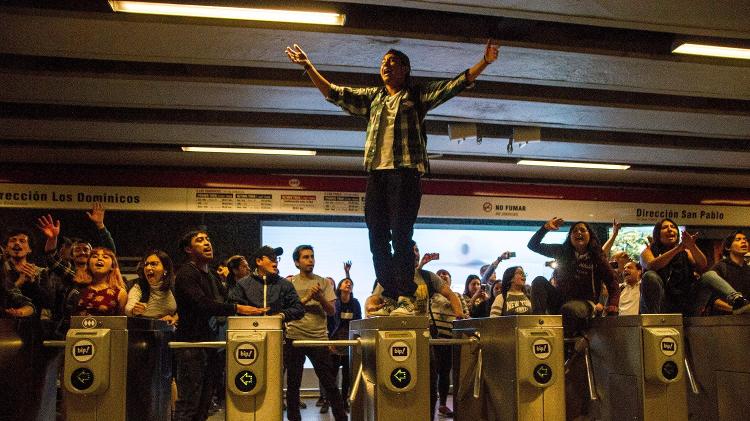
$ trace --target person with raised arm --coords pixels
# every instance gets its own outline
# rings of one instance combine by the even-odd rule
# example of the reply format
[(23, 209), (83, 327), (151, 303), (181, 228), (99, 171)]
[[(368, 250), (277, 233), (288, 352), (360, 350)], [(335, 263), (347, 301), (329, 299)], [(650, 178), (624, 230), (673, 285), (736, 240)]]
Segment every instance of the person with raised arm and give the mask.
[(413, 308), (415, 291), (412, 246), (413, 227), (417, 217), (421, 201), (420, 179), (429, 169), (426, 132), (424, 122), (427, 113), (472, 85), (477, 78), (498, 56), (498, 46), (488, 39), (482, 58), (471, 67), (452, 79), (419, 84), (413, 83), (410, 76), (411, 68), (409, 57), (399, 50), (391, 49), (384, 55), (380, 65), (380, 77), (384, 86), (361, 88), (342, 87), (331, 83), (319, 72), (298, 44), (286, 48), (286, 53), (291, 62), (302, 66), (314, 85), (326, 99), (350, 114), (368, 119), (364, 152), (364, 165), (369, 174), (365, 198), (365, 215), (376, 278), (383, 289), (382, 298), (388, 302), (384, 309), (399, 308), (398, 315), (410, 315), (409, 308)]
[(696, 309), (697, 278), (694, 273), (703, 273), (707, 267), (707, 261), (706, 257), (696, 244), (695, 240), (698, 234), (691, 234), (685, 231), (680, 235), (677, 223), (670, 219), (664, 218), (655, 224), (652, 234), (652, 242), (641, 253), (640, 260), (644, 271), (641, 283), (640, 314), (667, 313), (681, 313), (686, 316), (694, 314)]
[[(561, 314), (563, 318), (563, 326), (566, 337), (571, 337), (582, 333), (588, 327), (588, 320), (596, 314), (604, 312), (610, 316), (618, 315), (620, 289), (617, 278), (604, 255), (601, 244), (589, 225), (584, 222), (577, 222), (572, 225), (563, 244), (552, 244), (542, 243), (542, 239), (549, 231), (558, 230), (565, 223), (562, 218), (554, 217), (540, 228), (529, 240), (528, 248), (535, 252), (555, 259), (558, 265), (555, 272), (556, 286), (543, 278), (536, 278), (532, 283), (532, 302), (534, 314)], [(609, 292), (606, 308), (598, 302), (604, 285)]]

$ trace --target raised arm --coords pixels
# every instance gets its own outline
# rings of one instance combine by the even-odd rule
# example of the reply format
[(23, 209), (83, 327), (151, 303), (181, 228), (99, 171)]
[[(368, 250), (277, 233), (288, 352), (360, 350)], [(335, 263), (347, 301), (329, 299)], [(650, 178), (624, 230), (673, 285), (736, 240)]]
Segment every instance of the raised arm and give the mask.
[(37, 223), (37, 228), (40, 229), (46, 238), (45, 249), (46, 254), (50, 253), (56, 250), (58, 238), (60, 233), (60, 220), (54, 221), (50, 214), (38, 218)]
[(615, 241), (621, 227), (621, 223), (620, 223), (614, 218), (612, 228), (612, 233), (611, 235), (602, 247), (602, 250), (605, 256), (606, 257), (610, 257), (611, 249)]
[(104, 223), (105, 215), (105, 210), (103, 206), (100, 202), (94, 202), (91, 212), (85, 212), (89, 219), (96, 225), (99, 237), (98, 242), (98, 246), (106, 247), (115, 252), (116, 252), (116, 249), (114, 241), (110, 233), (107, 229)]
[(303, 67), (308, 76), (324, 97), (328, 98), (330, 95), (331, 83), (324, 78), (313, 65), (306, 54), (298, 44), (293, 44), (292, 48), (287, 46), (285, 52), (292, 63), (297, 64)]
[(499, 46), (493, 43), (491, 39), (487, 41), (482, 59), (470, 68), (467, 73), (467, 80), (471, 83), (475, 81), (477, 77), (481, 74), (488, 65), (492, 63), (497, 59), (499, 52)]
[(540, 242), (546, 234), (546, 233), (552, 230), (558, 230), (565, 221), (561, 218), (554, 217), (547, 222), (531, 237), (527, 246), (530, 250), (548, 257), (557, 258), (561, 251), (561, 244), (548, 244)]

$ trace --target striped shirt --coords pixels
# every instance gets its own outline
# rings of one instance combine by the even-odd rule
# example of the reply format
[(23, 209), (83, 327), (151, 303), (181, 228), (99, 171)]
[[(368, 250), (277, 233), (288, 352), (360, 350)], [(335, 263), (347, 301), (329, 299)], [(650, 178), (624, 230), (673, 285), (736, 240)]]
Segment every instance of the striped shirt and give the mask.
[[(366, 135), (364, 163), (365, 169), (369, 171), (377, 169), (383, 156), (392, 156), (393, 168), (415, 168), (424, 174), (429, 168), (426, 143), (427, 141), (424, 120), (427, 111), (433, 109), (470, 87), (466, 76), (468, 71), (464, 71), (453, 79), (430, 82), (426, 84), (410, 87), (400, 98), (394, 118), (390, 119), (381, 118), (389, 95), (385, 87), (354, 88), (331, 85), (328, 101), (338, 106), (351, 115), (364, 117), (368, 119)], [(384, 154), (378, 149), (378, 145), (391, 144), (382, 140), (391, 138), (392, 132), (392, 154)]]

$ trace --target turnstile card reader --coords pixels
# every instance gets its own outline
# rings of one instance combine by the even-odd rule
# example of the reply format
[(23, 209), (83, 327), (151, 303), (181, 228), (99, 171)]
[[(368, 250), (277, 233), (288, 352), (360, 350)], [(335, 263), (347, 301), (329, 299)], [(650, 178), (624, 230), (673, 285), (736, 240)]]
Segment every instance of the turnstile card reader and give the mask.
[(73, 316), (71, 322), (71, 326), (66, 337), (63, 379), (65, 402), (67, 420), (84, 421), (124, 421), (126, 417), (126, 396), (128, 341), (127, 317), (123, 316), (93, 317)]
[(226, 420), (279, 420), (283, 418), (282, 405), (283, 383), (282, 373), (283, 361), (283, 343), (282, 320), (280, 316), (269, 316), (265, 317), (228, 317), (226, 349), (226, 373), (227, 389), (226, 398), (227, 404)]
[(687, 389), (685, 374), (682, 316), (678, 314), (647, 314), (594, 319), (588, 333), (590, 348), (599, 406), (600, 419), (606, 420), (653, 420), (666, 421), (687, 419)]
[(64, 378), (65, 389), (70, 393), (77, 394), (97, 395), (106, 392), (109, 386), (110, 368), (110, 329), (70, 329), (67, 334), (65, 351)]
[(383, 331), (378, 333), (378, 347), (377, 354), (387, 356), (379, 359), (377, 369), (380, 386), (390, 391), (398, 393), (413, 390), (418, 380), (416, 375), (418, 366), (416, 335), (416, 331)]
[(351, 348), (352, 367), (362, 367), (362, 381), (354, 394), (351, 409), (351, 421), (366, 421), (399, 419), (420, 420), (428, 420), (430, 415), (429, 380), (430, 367), (429, 322), (427, 317), (380, 317), (351, 321), (350, 326), (350, 339), (359, 341), (359, 346)]
[(485, 420), (489, 421), (508, 420), (548, 421), (565, 419), (564, 344), (561, 316), (508, 316), (500, 317), (459, 320), (455, 321), (453, 331), (455, 338), (479, 338), (476, 345), (454, 346), (454, 410), (456, 419), (468, 421)]

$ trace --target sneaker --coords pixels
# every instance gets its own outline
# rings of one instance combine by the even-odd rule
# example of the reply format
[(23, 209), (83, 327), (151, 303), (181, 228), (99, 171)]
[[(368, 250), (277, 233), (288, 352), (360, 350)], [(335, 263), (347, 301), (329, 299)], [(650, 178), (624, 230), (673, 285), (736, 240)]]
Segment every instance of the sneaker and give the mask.
[(305, 400), (300, 399), (300, 401), (299, 405), (300, 409), (307, 409), (307, 406), (305, 402), (303, 401)]
[(330, 405), (328, 401), (326, 401), (328, 400), (324, 401), (320, 408), (320, 413), (323, 414), (327, 413), (329, 409)]
[(383, 296), (384, 303), (383, 307), (375, 311), (370, 313), (370, 316), (389, 316), (393, 310), (395, 310), (397, 306), (397, 302), (392, 298)]
[(438, 410), (439, 414), (443, 417), (449, 418), (453, 418), (454, 414), (452, 410), (446, 406), (444, 405), (440, 406)]
[(741, 296), (734, 300), (733, 305), (733, 309), (732, 313), (736, 315), (743, 314), (750, 314), (750, 301)]
[(413, 297), (405, 296), (399, 296), (397, 305), (395, 309), (389, 314), (392, 316), (415, 316), (415, 305)]
[(322, 407), (324, 405), (325, 401), (326, 400), (322, 397), (319, 397), (319, 398), (316, 402), (315, 406), (318, 407)]

